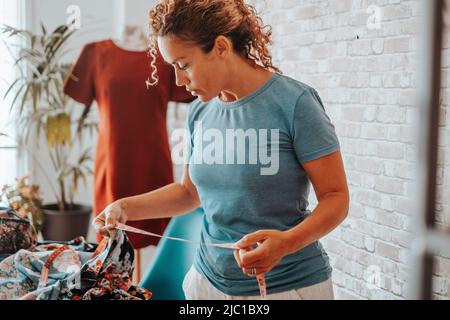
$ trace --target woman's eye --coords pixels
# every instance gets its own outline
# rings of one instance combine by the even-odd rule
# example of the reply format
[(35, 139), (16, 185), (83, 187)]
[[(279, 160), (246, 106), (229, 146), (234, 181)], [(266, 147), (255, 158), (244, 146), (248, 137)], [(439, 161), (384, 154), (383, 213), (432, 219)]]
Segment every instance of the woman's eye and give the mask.
[(180, 70), (186, 70), (188, 68), (188, 64), (186, 64), (183, 66), (180, 65), (178, 66)]

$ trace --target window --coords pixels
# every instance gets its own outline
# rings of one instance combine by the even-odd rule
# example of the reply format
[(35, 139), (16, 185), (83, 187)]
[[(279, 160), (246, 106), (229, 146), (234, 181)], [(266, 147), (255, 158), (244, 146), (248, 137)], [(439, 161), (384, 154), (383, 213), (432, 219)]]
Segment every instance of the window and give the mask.
[[(1, 39), (0, 44), (0, 132), (8, 134), (10, 136), (14, 137), (15, 133), (14, 128), (11, 122), (12, 117), (10, 113), (10, 107), (13, 95), (9, 95), (8, 99), (3, 99), (6, 91), (16, 75), (11, 56), (10, 51), (15, 49), (10, 47), (8, 49), (5, 45), (6, 40), (4, 35), (0, 35)], [(3, 184), (14, 182), (14, 179), (19, 173), (18, 149), (14, 142), (10, 139), (0, 136), (0, 188)], [(22, 27), (24, 23), (25, 9), (23, 0), (0, 0), (0, 25), (8, 25), (16, 27)]]

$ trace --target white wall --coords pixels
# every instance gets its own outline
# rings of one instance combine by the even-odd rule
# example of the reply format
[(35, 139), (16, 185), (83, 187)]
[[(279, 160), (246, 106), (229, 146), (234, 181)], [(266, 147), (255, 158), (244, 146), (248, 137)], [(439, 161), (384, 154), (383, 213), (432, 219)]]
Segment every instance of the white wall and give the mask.
[[(419, 109), (416, 103), (416, 88), (423, 84), (416, 74), (420, 7), (417, 0), (289, 0), (279, 1), (253, 0), (263, 10), (264, 22), (273, 25), (274, 44), (273, 49), (276, 64), (287, 74), (316, 88), (324, 101), (327, 111), (335, 125), (340, 140), (351, 196), (350, 214), (344, 223), (322, 241), (330, 256), (334, 272), (334, 282), (337, 299), (403, 299), (408, 297), (410, 267), (408, 263), (413, 232), (412, 217), (418, 212), (415, 206), (414, 189), (417, 182), (417, 122)], [(450, 33), (446, 32), (444, 41), (441, 119), (439, 125), (440, 132), (437, 207), (438, 224), (442, 227), (450, 225), (449, 205), (450, 193), (450, 147), (449, 143), (450, 67)], [(437, 256), (433, 275), (433, 298), (438, 299), (450, 299), (450, 257)], [(380, 11), (380, 28), (368, 28), (372, 13), (366, 11), (373, 4)], [(313, 207), (317, 202), (312, 192), (310, 200)]]

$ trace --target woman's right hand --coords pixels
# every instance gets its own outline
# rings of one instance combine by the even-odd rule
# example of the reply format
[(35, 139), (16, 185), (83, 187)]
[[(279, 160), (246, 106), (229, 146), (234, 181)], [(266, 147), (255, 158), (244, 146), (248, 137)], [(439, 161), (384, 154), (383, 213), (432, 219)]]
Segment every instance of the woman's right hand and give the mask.
[(122, 204), (123, 203), (119, 200), (112, 203), (105, 208), (93, 221), (93, 225), (97, 232), (106, 237), (112, 237), (116, 230), (117, 222), (125, 224), (127, 220), (127, 217), (123, 208)]

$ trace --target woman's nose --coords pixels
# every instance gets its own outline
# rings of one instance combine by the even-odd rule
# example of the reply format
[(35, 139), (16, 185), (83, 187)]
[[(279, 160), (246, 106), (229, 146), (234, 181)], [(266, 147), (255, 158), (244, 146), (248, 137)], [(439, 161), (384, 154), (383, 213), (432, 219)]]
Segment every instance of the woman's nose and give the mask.
[(189, 81), (187, 77), (183, 74), (184, 73), (180, 71), (176, 69), (175, 68), (176, 85), (179, 86), (184, 86), (189, 83)]

